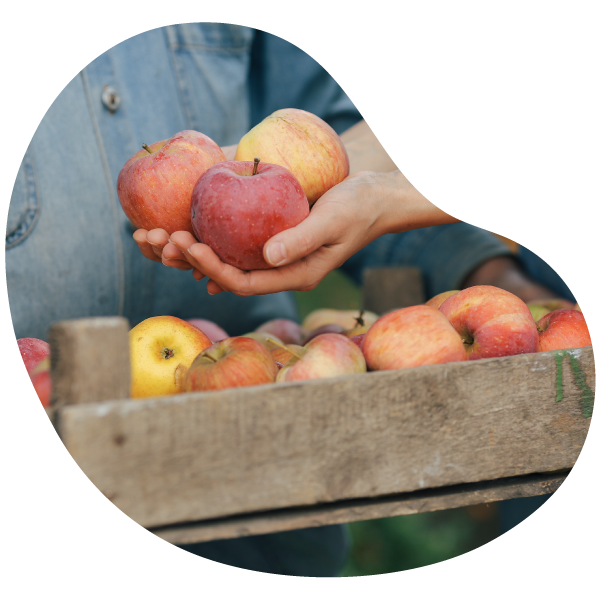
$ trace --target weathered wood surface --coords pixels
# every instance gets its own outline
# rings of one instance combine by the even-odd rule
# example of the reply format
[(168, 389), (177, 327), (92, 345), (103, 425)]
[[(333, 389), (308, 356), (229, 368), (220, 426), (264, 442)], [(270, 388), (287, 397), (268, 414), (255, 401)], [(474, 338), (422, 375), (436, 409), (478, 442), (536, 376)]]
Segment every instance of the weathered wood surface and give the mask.
[(49, 341), (51, 348), (52, 406), (58, 407), (69, 404), (92, 403), (106, 400), (128, 398), (130, 393), (129, 325), (127, 319), (120, 317), (99, 317), (64, 321), (57, 323), (50, 328)]
[[(181, 395), (140, 401), (129, 400), (61, 407), (56, 425), (66, 447), (92, 482), (133, 520), (148, 528), (267, 510), (386, 495), (571, 468), (578, 457), (587, 432), (595, 379), (592, 348), (561, 353), (544, 353), (351, 376), (334, 379)], [(558, 364), (562, 365), (562, 385), (558, 385)]]
[(417, 268), (405, 267), (401, 268), (395, 267), (377, 268), (365, 270), (362, 289), (362, 305), (365, 310), (369, 310), (379, 314), (383, 314), (391, 310), (423, 303), (426, 301), (421, 271)]
[(166, 541), (178, 545), (292, 530), (313, 527), (443, 510), (521, 497), (528, 497), (552, 493), (561, 485), (567, 476), (566, 472), (554, 475), (530, 475), (493, 481), (460, 485), (369, 499), (339, 501), (329, 504), (287, 509), (204, 521), (150, 530)]

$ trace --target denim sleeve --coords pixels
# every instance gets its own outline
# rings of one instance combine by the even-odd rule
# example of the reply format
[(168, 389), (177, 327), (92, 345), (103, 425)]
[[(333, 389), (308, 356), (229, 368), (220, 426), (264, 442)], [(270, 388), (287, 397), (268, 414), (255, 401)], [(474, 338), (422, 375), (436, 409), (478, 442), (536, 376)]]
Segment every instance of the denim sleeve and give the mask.
[(456, 223), (419, 229), (397, 234), (388, 234), (377, 239), (353, 256), (342, 266), (342, 270), (354, 280), (358, 285), (362, 285), (362, 276), (365, 269), (369, 268), (391, 266), (406, 266), (419, 268), (423, 275), (426, 298), (448, 290), (459, 289), (466, 276), (475, 268), (491, 258), (511, 254), (509, 248), (490, 232), (465, 223)]

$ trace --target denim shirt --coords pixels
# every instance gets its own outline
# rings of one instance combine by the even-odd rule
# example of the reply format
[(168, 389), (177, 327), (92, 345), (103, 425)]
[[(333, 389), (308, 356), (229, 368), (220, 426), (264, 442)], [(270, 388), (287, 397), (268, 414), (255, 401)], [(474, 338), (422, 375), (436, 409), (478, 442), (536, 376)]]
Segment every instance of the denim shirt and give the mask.
[[(253, 125), (278, 108), (297, 107), (318, 114), (340, 132), (362, 119), (358, 111), (330, 75), (303, 51), (275, 36), (236, 25), (202, 23), (178, 25), (152, 30), (129, 39), (101, 55), (71, 80), (49, 109), (36, 132), (20, 167), (9, 209), (6, 239), (6, 269), (9, 300), (16, 336), (46, 339), (51, 322), (88, 316), (125, 315), (133, 325), (151, 316), (167, 314), (183, 318), (201, 317), (215, 321), (233, 336), (249, 332), (266, 320), (278, 317), (298, 318), (292, 293), (243, 298), (225, 292), (213, 297), (190, 274), (144, 259), (132, 238), (132, 230), (116, 196), (116, 180), (121, 167), (143, 144), (163, 140), (184, 129), (200, 130), (220, 145), (235, 144)], [(490, 256), (507, 253), (507, 249), (488, 233), (465, 224), (460, 224), (384, 236), (350, 259), (343, 268), (358, 283), (364, 267), (391, 264), (410, 264), (423, 270), (428, 295), (455, 288), (470, 269)], [(112, 112), (101, 100), (106, 86), (116, 89), (121, 104)]]

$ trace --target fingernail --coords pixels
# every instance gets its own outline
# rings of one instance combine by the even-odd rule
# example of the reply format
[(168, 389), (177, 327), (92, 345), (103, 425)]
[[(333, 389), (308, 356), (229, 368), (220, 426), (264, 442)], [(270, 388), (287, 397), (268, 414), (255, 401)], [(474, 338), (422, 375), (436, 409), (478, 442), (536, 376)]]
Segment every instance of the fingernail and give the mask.
[(272, 266), (277, 266), (284, 262), (286, 258), (286, 250), (284, 244), (280, 242), (276, 242), (269, 245), (266, 252), (268, 261)]

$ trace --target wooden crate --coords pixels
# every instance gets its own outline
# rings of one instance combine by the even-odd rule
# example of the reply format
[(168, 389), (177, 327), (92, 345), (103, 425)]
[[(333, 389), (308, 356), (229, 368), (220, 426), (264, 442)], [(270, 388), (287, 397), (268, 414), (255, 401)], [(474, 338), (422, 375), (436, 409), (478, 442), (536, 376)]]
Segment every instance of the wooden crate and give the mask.
[[(129, 517), (168, 541), (179, 544), (436, 510), (551, 492), (560, 486), (579, 455), (588, 430), (594, 398), (595, 378), (592, 348), (587, 348), (347, 376), (332, 379), (171, 396), (137, 401), (129, 399), (128, 322), (122, 318), (64, 321), (52, 327), (51, 338), (54, 393), (51, 417), (66, 448), (93, 483)], [(366, 308), (384, 311), (409, 301), (398, 303), (394, 287), (406, 290), (407, 281), (419, 281), (415, 271), (381, 271), (367, 275), (372, 284), (378, 275), (387, 281), (387, 294), (370, 303), (365, 297)]]

